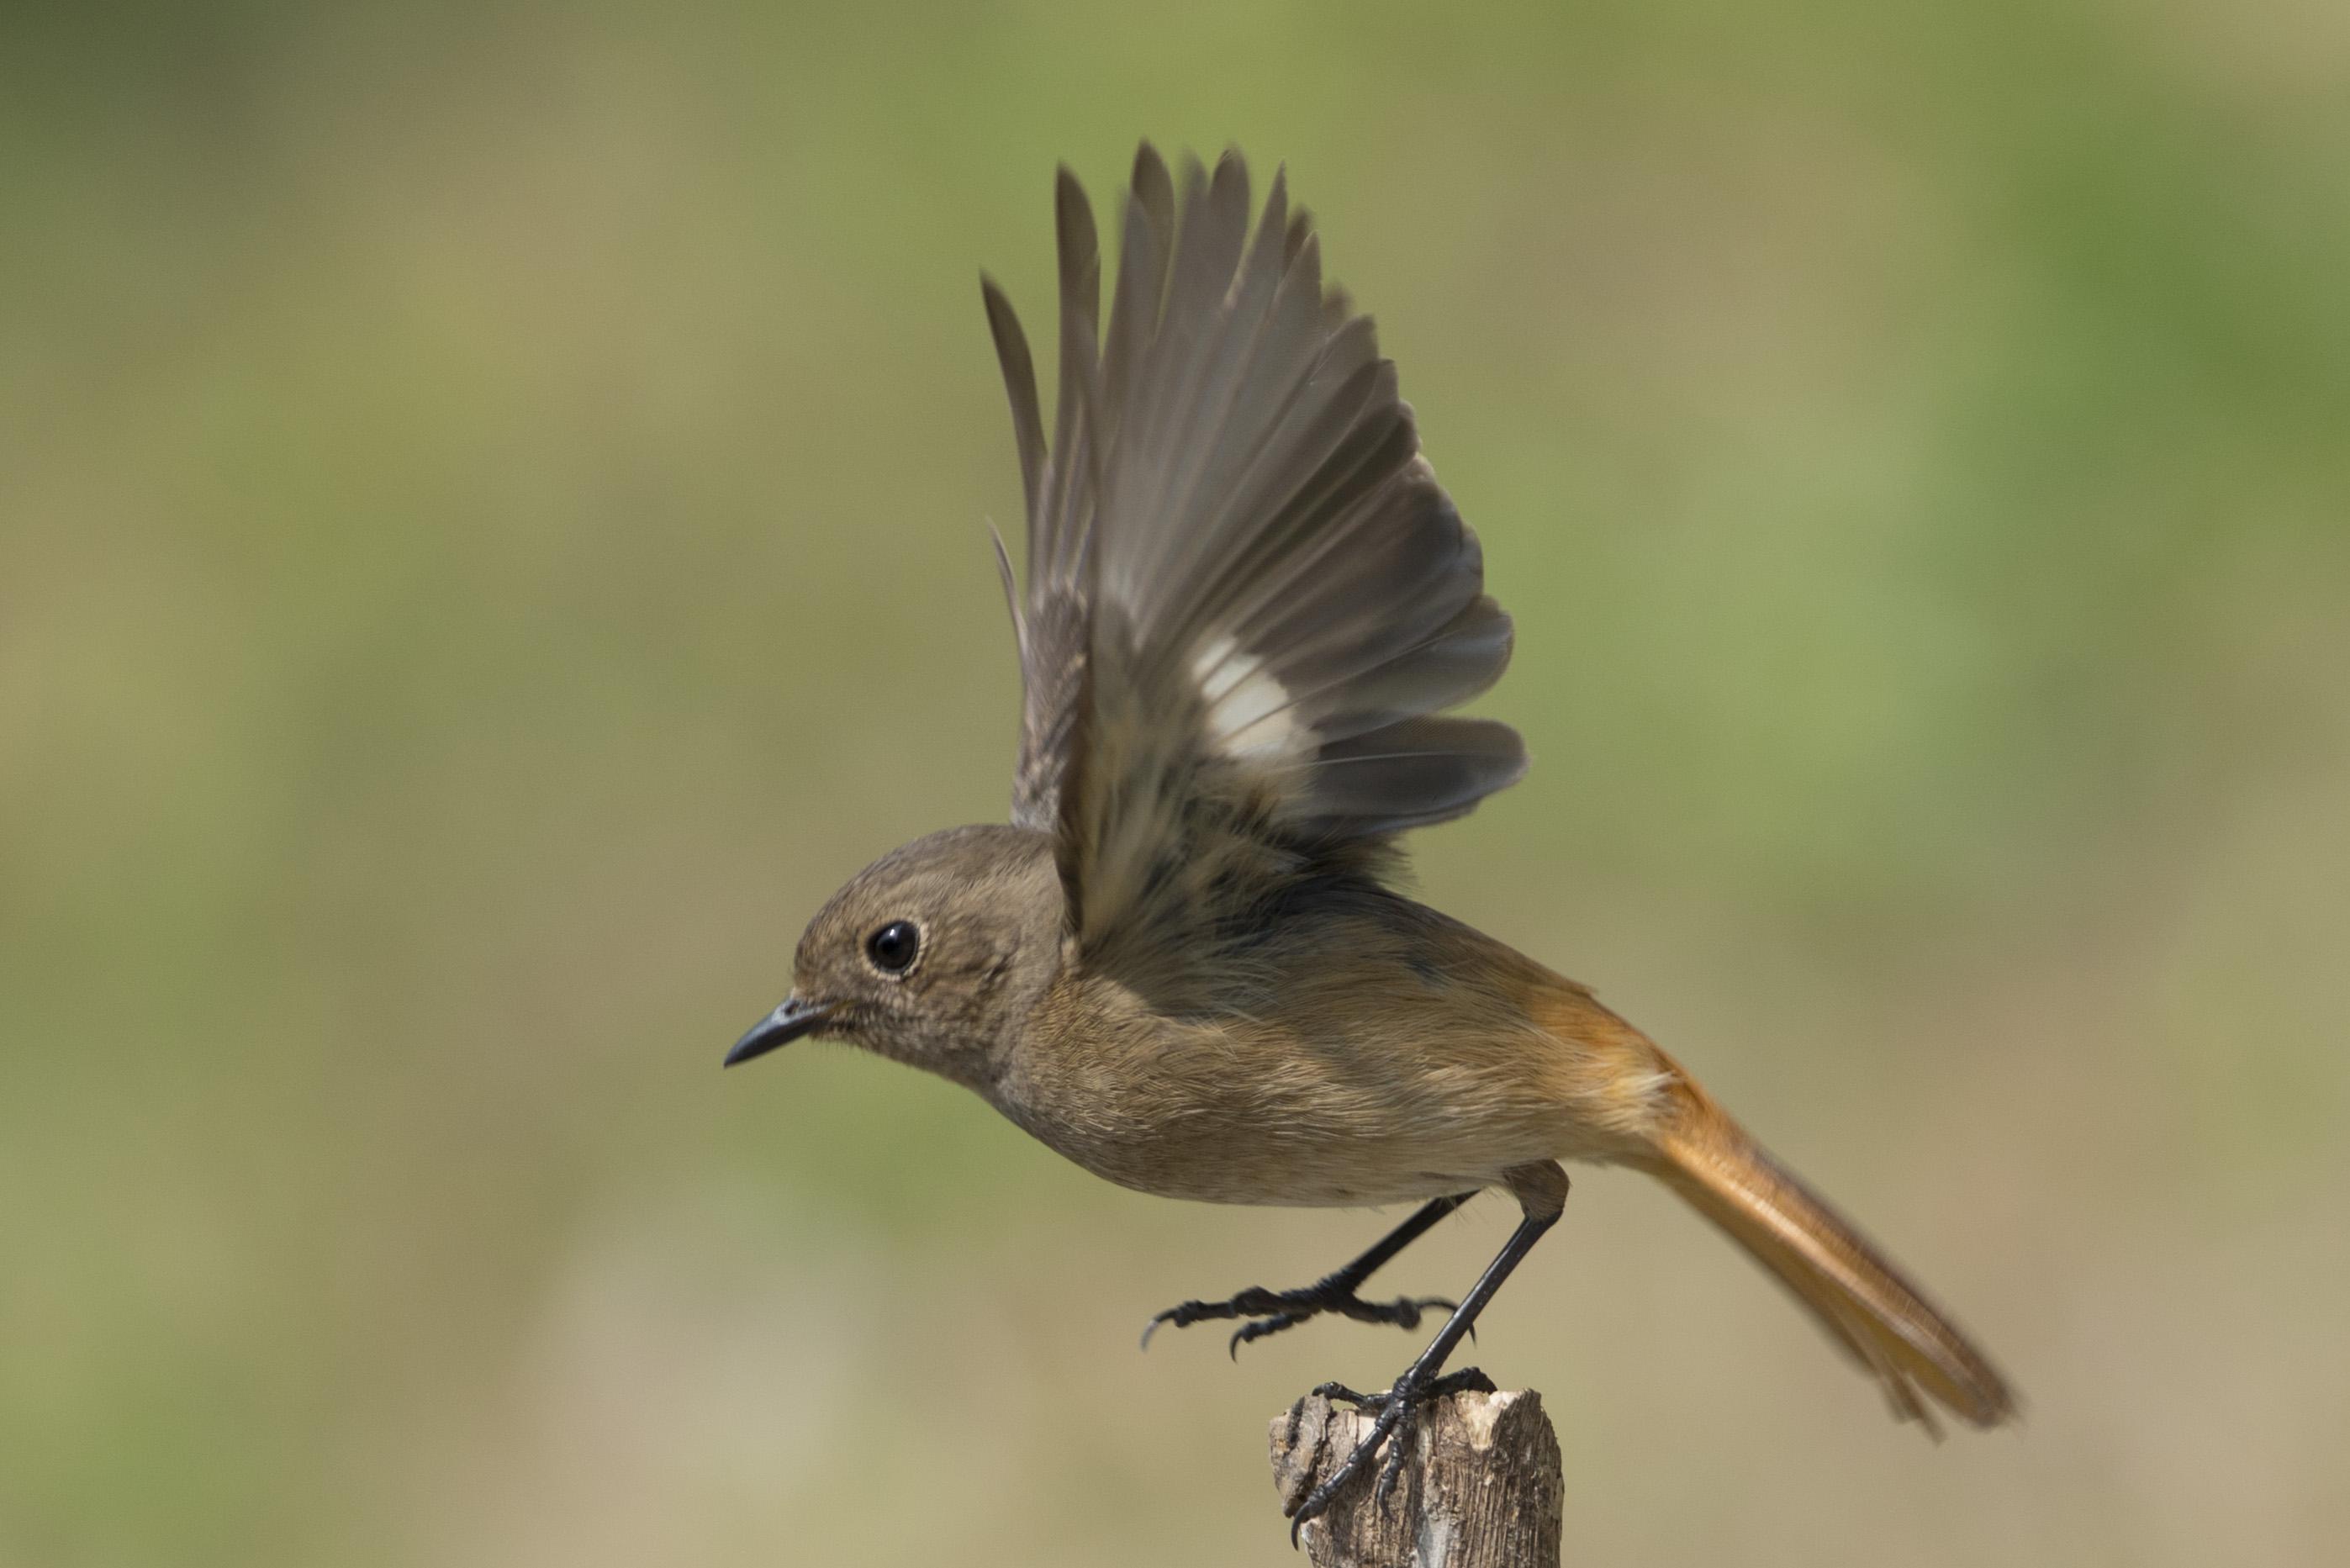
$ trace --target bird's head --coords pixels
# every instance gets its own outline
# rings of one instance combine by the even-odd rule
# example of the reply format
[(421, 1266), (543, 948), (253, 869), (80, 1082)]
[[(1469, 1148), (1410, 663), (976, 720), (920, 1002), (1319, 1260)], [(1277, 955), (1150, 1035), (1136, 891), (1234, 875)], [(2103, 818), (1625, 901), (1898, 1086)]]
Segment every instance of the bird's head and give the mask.
[(812, 919), (797, 945), (790, 997), (742, 1037), (725, 1059), (733, 1066), (807, 1034), (837, 1038), (977, 1087), (992, 1077), (1018, 1027), (1059, 968), (1062, 898), (1047, 837), (1011, 826), (953, 828), (915, 840), (874, 862), (842, 887)]

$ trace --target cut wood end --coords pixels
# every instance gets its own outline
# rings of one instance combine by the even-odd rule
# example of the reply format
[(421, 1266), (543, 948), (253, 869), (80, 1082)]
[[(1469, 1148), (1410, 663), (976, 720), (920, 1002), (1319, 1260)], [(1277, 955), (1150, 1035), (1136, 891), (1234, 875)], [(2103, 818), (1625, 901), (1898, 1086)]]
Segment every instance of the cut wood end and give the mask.
[[(1385, 1456), (1347, 1485), (1324, 1517), (1308, 1524), (1303, 1534), (1314, 1568), (1550, 1568), (1558, 1562), (1563, 1490), (1560, 1449), (1537, 1392), (1520, 1390), (1492, 1393), (1460, 1392), (1430, 1403), (1412, 1424), (1396, 1488), (1383, 1509), (1373, 1501), (1374, 1486)], [(1309, 1394), (1269, 1425), (1274, 1477), (1285, 1512), (1346, 1460), (1374, 1427), (1375, 1417)]]

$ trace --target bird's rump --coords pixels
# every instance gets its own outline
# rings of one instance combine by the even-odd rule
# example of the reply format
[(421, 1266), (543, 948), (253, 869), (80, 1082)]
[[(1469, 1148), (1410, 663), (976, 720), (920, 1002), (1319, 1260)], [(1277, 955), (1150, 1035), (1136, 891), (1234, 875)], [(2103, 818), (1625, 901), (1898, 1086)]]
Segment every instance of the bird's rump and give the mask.
[(1122, 208), (1120, 262), (1106, 335), (1099, 330), (1100, 259), (1087, 198), (1065, 170), (1058, 188), (1060, 403), (1048, 445), (1025, 338), (1000, 291), (984, 291), (1014, 414), (1028, 505), (1026, 588), (1015, 598), (1025, 697), (1014, 820), (1055, 832), (1075, 930), (1088, 955), (1190, 953), (1175, 926), (1225, 920), (1291, 876), (1374, 857), (1388, 835), (1460, 815), (1523, 773), (1523, 742), (1507, 725), (1441, 714), (1497, 680), (1511, 652), (1510, 619), (1482, 590), (1482, 552), (1419, 453), (1416, 424), (1367, 317), (1323, 283), (1318, 240), (1277, 173), (1253, 230), (1246, 167), (1231, 152), (1210, 173), (1187, 158), (1180, 190), (1155, 151), (1143, 146)]

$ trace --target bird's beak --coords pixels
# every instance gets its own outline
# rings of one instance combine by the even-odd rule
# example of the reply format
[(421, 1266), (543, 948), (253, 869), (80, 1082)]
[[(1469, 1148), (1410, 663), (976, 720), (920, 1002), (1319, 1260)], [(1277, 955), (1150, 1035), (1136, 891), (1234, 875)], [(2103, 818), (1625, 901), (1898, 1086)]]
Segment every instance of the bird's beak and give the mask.
[(730, 1067), (762, 1055), (814, 1032), (837, 1010), (837, 1003), (810, 1003), (794, 996), (745, 1033), (728, 1053), (723, 1064)]

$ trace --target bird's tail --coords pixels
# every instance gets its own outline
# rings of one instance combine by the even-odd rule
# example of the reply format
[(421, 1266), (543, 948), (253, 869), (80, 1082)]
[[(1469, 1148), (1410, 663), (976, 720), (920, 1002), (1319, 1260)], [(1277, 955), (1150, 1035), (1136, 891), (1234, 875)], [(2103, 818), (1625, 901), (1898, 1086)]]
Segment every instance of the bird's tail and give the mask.
[(1880, 1382), (1898, 1416), (1939, 1429), (1920, 1392), (1978, 1428), (1998, 1425), (2015, 1414), (2015, 1399), (2007, 1383), (1979, 1349), (1854, 1227), (1775, 1161), (1684, 1074), (1669, 1088), (1674, 1108), (1649, 1157), (1640, 1161), (1773, 1272), (1859, 1364)]

